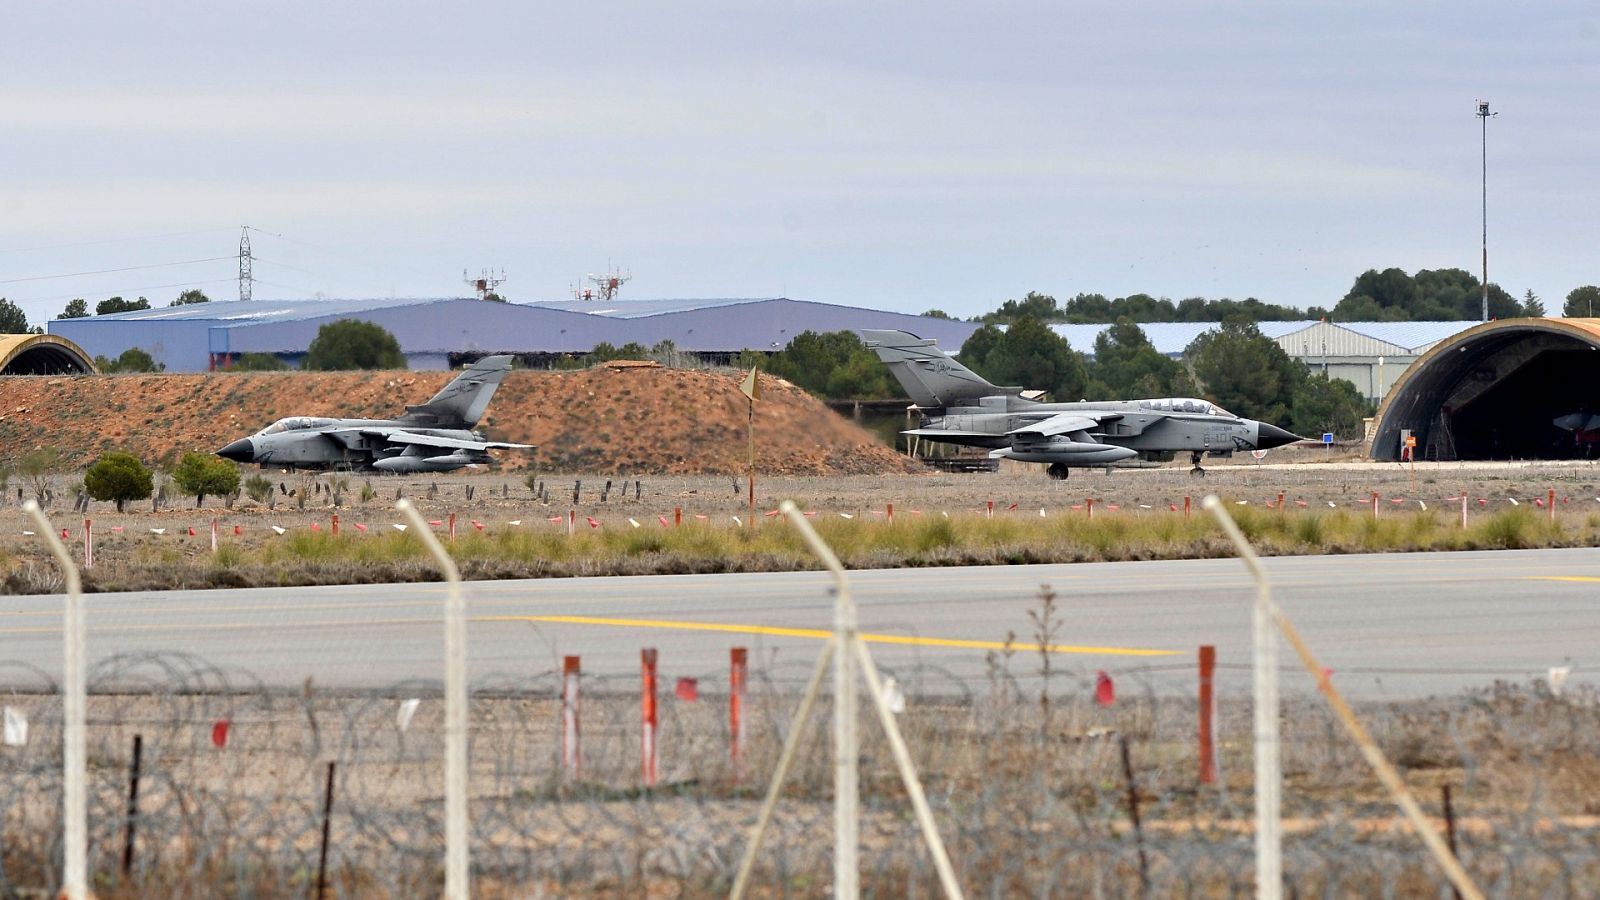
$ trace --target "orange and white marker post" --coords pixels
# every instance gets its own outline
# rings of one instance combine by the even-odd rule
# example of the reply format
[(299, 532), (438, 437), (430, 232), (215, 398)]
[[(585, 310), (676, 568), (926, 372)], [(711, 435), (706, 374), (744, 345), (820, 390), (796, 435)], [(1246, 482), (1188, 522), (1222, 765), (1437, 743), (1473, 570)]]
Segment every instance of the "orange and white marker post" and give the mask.
[(1184, 497), (1183, 510), (1183, 515), (1186, 520), (1190, 517), (1191, 507), (1191, 497), (1187, 495)]
[(1203, 644), (1199, 649), (1199, 687), (1198, 694), (1199, 716), (1198, 736), (1199, 746), (1199, 779), (1202, 784), (1213, 784), (1216, 779), (1216, 766), (1213, 731), (1214, 717), (1214, 690), (1215, 646)]
[(1085, 506), (1088, 520), (1092, 521), (1094, 514), (1094, 502), (1093, 498), (1086, 498)]
[(675, 507), (674, 511), (673, 524), (675, 528), (682, 525), (682, 511), (681, 507)]
[(339, 535), (339, 517), (337, 512), (331, 514), (331, 534), (335, 536)]
[(575, 533), (575, 528), (576, 514), (575, 509), (569, 509), (569, 514), (567, 518), (567, 534), (570, 539)]
[(1468, 500), (1467, 493), (1464, 489), (1460, 498), (1461, 502), (1461, 526), (1464, 530), (1467, 526), (1468, 506)]
[(1380, 497), (1379, 492), (1373, 491), (1371, 495), (1371, 500), (1372, 514), (1375, 519), (1378, 515)]
[(1555, 522), (1555, 492), (1553, 488), (1548, 490), (1546, 503), (1548, 512), (1549, 521)]
[(730, 762), (733, 781), (740, 781), (745, 753), (746, 732), (743, 711), (747, 680), (747, 648), (735, 647), (730, 650), (729, 728), (730, 738)]
[(211, 519), (210, 536), (211, 550), (214, 554), (218, 552), (219, 546), (219, 520), (215, 518)]
[(642, 648), (641, 653), (642, 682), (641, 687), (641, 779), (644, 787), (654, 787), (657, 782), (659, 753), (658, 739), (657, 670), (657, 648)]
[(569, 779), (576, 782), (581, 776), (580, 727), (580, 679), (581, 673), (579, 656), (565, 656), (563, 660), (562, 705), (562, 736), (561, 749), (563, 769)]
[(91, 568), (93, 564), (93, 547), (92, 524), (90, 518), (85, 518), (83, 531), (84, 537), (84, 568)]
[(893, 502), (886, 504), (886, 518), (887, 522), (892, 523), (894, 514), (893, 511)]
[(456, 537), (456, 513), (452, 512), (448, 514), (447, 521), (448, 536), (449, 540), (454, 541)]

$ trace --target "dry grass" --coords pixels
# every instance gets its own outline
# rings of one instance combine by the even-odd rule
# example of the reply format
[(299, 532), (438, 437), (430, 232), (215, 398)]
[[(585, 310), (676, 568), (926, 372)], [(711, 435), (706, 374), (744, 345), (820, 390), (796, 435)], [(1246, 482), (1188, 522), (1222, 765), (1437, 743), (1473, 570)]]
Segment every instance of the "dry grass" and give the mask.
[[(97, 561), (86, 582), (91, 590), (185, 588), (432, 580), (436, 577), (415, 537), (392, 529), (396, 494), (409, 495), (434, 522), (456, 515), (458, 536), (451, 546), (468, 577), (480, 579), (589, 575), (793, 570), (816, 565), (786, 521), (761, 513), (788, 496), (816, 515), (811, 521), (850, 567), (860, 568), (1195, 558), (1232, 554), (1207, 516), (1181, 513), (1186, 498), (1197, 500), (1196, 486), (1182, 471), (1154, 470), (1076, 476), (1071, 483), (1052, 482), (1030, 469), (996, 475), (769, 479), (760, 482), (760, 505), (752, 525), (742, 483), (714, 478), (615, 479), (601, 501), (606, 479), (585, 478), (577, 504), (571, 502), (576, 478), (551, 475), (525, 486), (493, 473), (421, 480), (377, 479), (370, 501), (358, 499), (366, 481), (346, 477), (337, 508), (331, 491), (315, 492), (313, 478), (295, 481), (296, 497), (276, 493), (272, 510), (248, 501), (234, 510), (96, 511)], [(1263, 471), (1248, 466), (1215, 469), (1202, 487), (1222, 494), (1243, 529), (1265, 554), (1341, 553), (1588, 546), (1600, 541), (1600, 512), (1591, 467), (1495, 468), (1439, 470), (1416, 479), (1396, 465), (1345, 469), (1308, 464)], [(0, 510), (0, 567), (6, 592), (59, 591), (59, 579), (38, 542), (19, 533), (30, 526), (16, 510)], [(74, 545), (81, 540), (81, 521), (57, 512)], [(1552, 490), (1557, 492), (1556, 516), (1533, 504)], [(211, 553), (208, 525), (219, 519), (220, 549)], [(1469, 497), (1469, 524), (1461, 528), (1458, 497)], [(567, 515), (575, 515), (575, 534), (567, 535)], [(331, 533), (333, 514), (341, 518), (340, 534)], [(1376, 516), (1369, 499), (1381, 494)]]

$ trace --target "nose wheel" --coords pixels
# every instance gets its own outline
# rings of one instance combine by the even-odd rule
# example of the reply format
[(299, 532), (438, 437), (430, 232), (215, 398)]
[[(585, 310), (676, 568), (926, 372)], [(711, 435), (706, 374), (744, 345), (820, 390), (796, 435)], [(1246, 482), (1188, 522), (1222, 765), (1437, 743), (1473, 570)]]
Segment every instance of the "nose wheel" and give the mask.
[(1192, 467), (1190, 471), (1191, 477), (1197, 479), (1205, 478), (1205, 470), (1201, 467), (1200, 462), (1203, 455), (1199, 452), (1192, 452), (1191, 457)]
[(1070, 470), (1064, 463), (1053, 463), (1047, 469), (1047, 473), (1050, 478), (1056, 480), (1067, 480)]

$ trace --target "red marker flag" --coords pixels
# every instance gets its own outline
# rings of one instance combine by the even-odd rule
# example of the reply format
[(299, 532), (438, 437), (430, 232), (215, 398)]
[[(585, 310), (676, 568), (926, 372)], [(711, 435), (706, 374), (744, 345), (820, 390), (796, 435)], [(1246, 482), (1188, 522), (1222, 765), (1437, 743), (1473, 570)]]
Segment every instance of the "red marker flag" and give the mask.
[(188, 536), (196, 536), (195, 530), (191, 525), (187, 530)]
[(354, 526), (359, 532), (364, 533), (367, 531), (367, 526), (362, 523), (354, 523)]
[(310, 530), (320, 532), (321, 530), (319, 523), (313, 522), (309, 524)]
[(657, 517), (662, 527), (670, 527), (670, 524), (667, 518), (663, 515)]
[(475, 529), (480, 531), (484, 530), (485, 526), (483, 522), (475, 520), (472, 520), (471, 523)]
[(211, 738), (213, 745), (219, 748), (223, 748), (227, 745), (231, 724), (230, 720), (224, 718), (216, 721), (212, 729)]
[(1115, 693), (1112, 678), (1103, 670), (1097, 672), (1095, 684), (1095, 699), (1097, 704), (1101, 706), (1112, 706), (1115, 701)]
[(694, 702), (698, 700), (697, 679), (693, 678), (682, 677), (677, 680), (675, 691), (676, 698), (683, 701)]
[(600, 523), (594, 518), (586, 515), (586, 520), (591, 528), (596, 528), (600, 527)]

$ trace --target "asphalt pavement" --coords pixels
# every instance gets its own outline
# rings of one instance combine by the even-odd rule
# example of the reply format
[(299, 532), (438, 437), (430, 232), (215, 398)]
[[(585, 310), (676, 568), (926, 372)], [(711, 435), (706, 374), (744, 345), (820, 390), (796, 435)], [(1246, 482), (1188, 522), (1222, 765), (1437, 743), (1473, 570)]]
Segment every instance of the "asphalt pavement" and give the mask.
[[(1072, 681), (1108, 671), (1124, 690), (1190, 693), (1198, 646), (1216, 645), (1223, 688), (1248, 686), (1252, 584), (1238, 559), (856, 571), (849, 574), (861, 624), (880, 666), (919, 686), (949, 692), (980, 691), (999, 668), (1026, 679), (1041, 667), (1035, 641), (1042, 585), (1055, 592), (1054, 666)], [(1577, 549), (1274, 558), (1266, 561), (1277, 601), (1339, 685), (1357, 698), (1406, 698), (1544, 677), (1553, 666), (1573, 666), (1572, 683), (1594, 683), (1600, 673), (1600, 550)], [(470, 662), (474, 679), (516, 678), (557, 670), (563, 654), (580, 655), (585, 673), (619, 685), (638, 672), (640, 647), (658, 647), (663, 675), (724, 679), (730, 646), (749, 647), (753, 665), (778, 678), (802, 682), (832, 619), (831, 579), (825, 572), (611, 577), (467, 583)], [(90, 660), (131, 653), (186, 653), (279, 687), (299, 687), (308, 676), (325, 688), (369, 688), (441, 679), (443, 583), (99, 594), (86, 597)], [(61, 596), (0, 597), (0, 684), (25, 688), (59, 675)], [(1312, 690), (1312, 684), (1286, 646), (1281, 650), (1285, 693)]]

